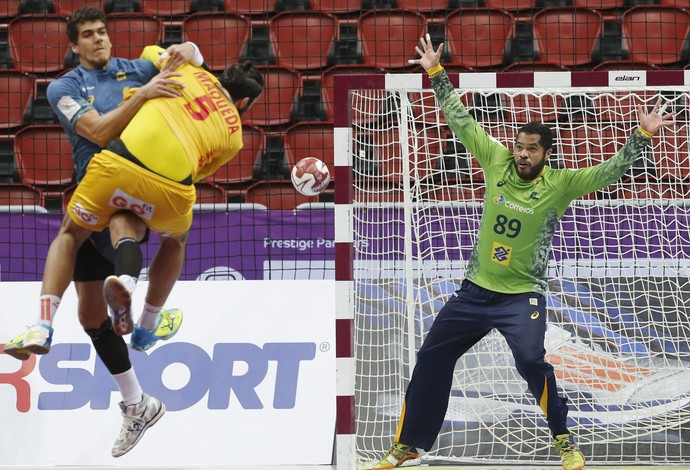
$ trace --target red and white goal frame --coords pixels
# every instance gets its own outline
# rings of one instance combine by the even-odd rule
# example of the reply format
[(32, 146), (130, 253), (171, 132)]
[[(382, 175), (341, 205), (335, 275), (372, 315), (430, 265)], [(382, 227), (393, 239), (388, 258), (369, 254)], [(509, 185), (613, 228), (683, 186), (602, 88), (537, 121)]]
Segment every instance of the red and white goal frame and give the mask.
[[(684, 463), (690, 461), (690, 449), (675, 444), (669, 429), (690, 423), (690, 387), (678, 386), (677, 394), (663, 401), (664, 414), (647, 402), (617, 411), (607, 408), (614, 398), (644, 391), (664, 395), (670, 387), (648, 388), (655, 374), (676, 374), (690, 379), (690, 353), (681, 334), (668, 337), (678, 350), (653, 351), (644, 359), (642, 351), (625, 349), (659, 341), (655, 333), (690, 331), (690, 299), (682, 293), (689, 290), (690, 255), (684, 247), (690, 217), (685, 199), (690, 199), (690, 124), (690, 70), (635, 70), (627, 71), (572, 71), (554, 72), (448, 73), (451, 82), (463, 98), (475, 92), (474, 111), (480, 110), (492, 93), (507, 93), (490, 111), (517, 119), (507, 124), (495, 116), (486, 118), (487, 131), (510, 147), (511, 137), (525, 116), (555, 123), (561, 165), (574, 168), (584, 163), (580, 139), (585, 139), (589, 165), (611, 156), (617, 147), (599, 140), (608, 139), (619, 145), (636, 125), (635, 99), (649, 105), (658, 95), (667, 96), (673, 105), (665, 112), (680, 112), (677, 128), (656, 136), (650, 152), (655, 164), (581, 202), (574, 202), (576, 214), (562, 224), (562, 239), (590, 237), (624, 254), (620, 256), (586, 246), (571, 247), (561, 240), (553, 247), (559, 260), (549, 273), (569, 286), (584, 279), (620, 279), (605, 288), (642, 295), (628, 276), (640, 276), (649, 290), (673, 298), (678, 317), (661, 326), (652, 313), (618, 318), (609, 325), (597, 320), (598, 293), (584, 294), (577, 302), (592, 302), (584, 321), (566, 300), (555, 297), (550, 309), (567, 319), (554, 325), (558, 331), (547, 342), (547, 356), (553, 364), (586, 363), (589, 376), (575, 376), (566, 368), (556, 366), (558, 379), (575, 390), (602, 400), (592, 407), (606, 418), (591, 429), (584, 423), (592, 418), (576, 409), (571, 427), (585, 435), (581, 442), (597, 463)], [(396, 315), (390, 299), (356, 298), (358, 236), (353, 218), (358, 206), (401, 208), (400, 226), (406, 237), (400, 252), (376, 266), (392, 266), (405, 249), (420, 252), (408, 239), (419, 235), (404, 228), (429, 206), (441, 207), (455, 218), (478, 219), (483, 193), (481, 179), (475, 179), (477, 169), (468, 164), (468, 179), (447, 178), (419, 160), (429, 148), (444, 148), (453, 137), (447, 133), (439, 137), (442, 116), (433, 103), (430, 79), (423, 73), (334, 76), (335, 237), (337, 396), (336, 460), (338, 469), (349, 469), (378, 459), (391, 442), (406, 378), (390, 378), (392, 389), (374, 396), (376, 415), (385, 417), (370, 428), (381, 435), (358, 436), (365, 424), (356, 422), (357, 318), (360, 301), (378, 307), (384, 315)], [(435, 460), (545, 464), (555, 462), (545, 426), (537, 421), (525, 434), (515, 435), (500, 425), (501, 410), (488, 416), (472, 403), (469, 412), (505, 450), (493, 455), (461, 451), (474, 434), (456, 426), (466, 418), (465, 404), (453, 406), (470, 395), (453, 397), (446, 425), (428, 459)], [(365, 143), (359, 142), (358, 155), (354, 155), (356, 121), (364, 109), (353, 97), (361, 91), (395, 94), (398, 104), (381, 112), (400, 113), (389, 120), (398, 134), (401, 150), (387, 156), (404, 162), (380, 164), (374, 178), (391, 177), (382, 172), (399, 170), (394, 187), (375, 195), (357, 181), (368, 179), (367, 170), (353, 178), (353, 165)], [(423, 287), (418, 279), (462, 278), (464, 259), (451, 260), (439, 268), (435, 257), (427, 274), (420, 276), (426, 260), (416, 259), (394, 267), (407, 276), (395, 305), (408, 305), (398, 322), (407, 333), (401, 333), (402, 366), (387, 375), (409, 374), (413, 365), (415, 352), (433, 315), (433, 308), (446, 300), (433, 281)], [(603, 98), (608, 109), (564, 121), (557, 106), (568, 103), (573, 96)], [(645, 213), (633, 215), (635, 243), (657, 240), (648, 245), (629, 245), (625, 232), (614, 236), (578, 225), (578, 217), (588, 217), (588, 225), (628, 226), (628, 218), (617, 219), (632, 206)], [(482, 395), (481, 386), (459, 373), (454, 384), (461, 390), (474, 389), (471, 400), (484, 400), (487, 409), (501, 405)], [(610, 352), (598, 346), (598, 339), (572, 337), (559, 343), (553, 338), (569, 334), (572, 324), (593, 336), (604, 335), (615, 345)], [(510, 376), (511, 364), (497, 364), (496, 371), (507, 391), (521, 387), (520, 377)], [(506, 352), (497, 337), (490, 337), (484, 346), (493, 360)], [(388, 280), (380, 286), (389, 294), (398, 280), (388, 274), (380, 274)], [(658, 225), (673, 216), (677, 227), (662, 231)], [(458, 230), (471, 241), (473, 230), (464, 226)], [(404, 285), (411, 285), (427, 299), (421, 300)], [(656, 444), (672, 451), (659, 458)], [(607, 443), (606, 456), (597, 448), (598, 440)], [(630, 444), (640, 452), (627, 460)], [(621, 384), (616, 378), (623, 369), (628, 374)], [(675, 358), (659, 370), (651, 366)], [(363, 100), (386, 99), (374, 94)], [(520, 449), (510, 439), (525, 443)], [(648, 446), (644, 442), (667, 439)], [(387, 153), (382, 146), (372, 152)], [(639, 335), (628, 332), (637, 327)]]

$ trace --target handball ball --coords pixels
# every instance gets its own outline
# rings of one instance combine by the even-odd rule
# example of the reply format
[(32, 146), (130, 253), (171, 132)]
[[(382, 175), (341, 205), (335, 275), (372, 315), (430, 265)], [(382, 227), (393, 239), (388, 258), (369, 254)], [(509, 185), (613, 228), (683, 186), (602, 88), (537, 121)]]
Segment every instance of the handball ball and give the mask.
[(324, 191), (328, 186), (330, 179), (330, 174), (326, 165), (320, 159), (313, 157), (305, 157), (296, 163), (293, 167), (291, 173), (291, 178), (293, 185), (298, 192), (307, 196), (314, 196)]

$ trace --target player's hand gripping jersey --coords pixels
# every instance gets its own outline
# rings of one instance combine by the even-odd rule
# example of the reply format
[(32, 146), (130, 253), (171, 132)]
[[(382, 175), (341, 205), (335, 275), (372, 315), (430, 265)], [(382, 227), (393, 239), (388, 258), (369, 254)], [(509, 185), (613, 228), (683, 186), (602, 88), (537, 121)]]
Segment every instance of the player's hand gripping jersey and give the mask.
[(559, 220), (572, 200), (609, 185), (620, 179), (640, 155), (650, 140), (638, 130), (631, 135), (620, 151), (601, 164), (574, 170), (545, 168), (541, 176), (532, 181), (524, 181), (517, 175), (512, 151), (487, 134), (483, 129), (468, 113), (444, 71), (432, 76), (431, 82), (449, 127), (478, 162), (484, 171), (486, 187), (484, 210), (477, 237), (468, 266), (467, 278), (476, 284), (492, 291), (503, 293), (545, 292), (547, 287), (546, 275), (551, 243)]
[(55, 111), (67, 135), (73, 150), (73, 158), (75, 166), (77, 182), (81, 181), (91, 158), (101, 150), (100, 146), (75, 132), (75, 126), (84, 113), (94, 109), (101, 114), (107, 113), (118, 107), (122, 101), (124, 91), (130, 88), (142, 86), (158, 73), (155, 63), (158, 57), (154, 60), (140, 59), (130, 60), (112, 57), (104, 69), (88, 69), (80, 65), (49, 84), (47, 91), (47, 98)]

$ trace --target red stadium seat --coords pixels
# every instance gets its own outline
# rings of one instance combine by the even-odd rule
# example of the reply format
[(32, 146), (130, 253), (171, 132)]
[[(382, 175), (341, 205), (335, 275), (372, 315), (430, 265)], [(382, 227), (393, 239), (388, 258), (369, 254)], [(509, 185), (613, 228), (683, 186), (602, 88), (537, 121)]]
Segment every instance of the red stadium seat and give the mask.
[(513, 34), (514, 28), (514, 17), (510, 14), (501, 10), (479, 9), (470, 8), (458, 10), (448, 16), (446, 23), (446, 40), (451, 58), (449, 63), (471, 68), (494, 67), (502, 67), (504, 62), (504, 55), (508, 41)]
[(414, 180), (422, 180), (431, 175), (433, 169), (437, 167), (438, 161), (442, 155), (438, 129), (430, 127), (425, 128), (420, 126), (415, 132), (409, 132), (410, 171), (409, 175), (404, 175), (402, 163), (402, 147), (399, 135), (396, 128), (382, 129), (372, 133), (360, 133), (355, 136), (355, 140), (365, 141), (371, 144), (374, 160), (380, 174), (392, 181), (397, 182), (401, 181), (407, 176)]
[(197, 13), (186, 18), (183, 23), (183, 40), (196, 43), (203, 54), (206, 66), (213, 71), (222, 71), (228, 66), (238, 61), (244, 43), (248, 40), (250, 32), (250, 25), (248, 19), (229, 13)]
[(647, 103), (649, 107), (655, 102), (658, 92), (654, 91), (637, 91), (632, 94), (625, 92), (613, 92), (594, 95), (592, 98), (596, 119), (605, 122), (609, 121), (630, 122), (637, 119), (637, 106)]
[(68, 205), (75, 190), (76, 190), (77, 184), (74, 184), (67, 187), (67, 188), (62, 191), (62, 211), (63, 213), (67, 212)]
[(264, 205), (269, 209), (276, 210), (294, 210), (298, 205), (309, 202), (318, 202), (318, 196), (311, 197), (303, 195), (297, 192), (290, 181), (277, 180), (258, 181), (247, 189), (246, 202)]
[(227, 202), (227, 193), (223, 188), (217, 185), (209, 183), (195, 183), (196, 193), (196, 204), (223, 204)]
[(176, 16), (183, 15), (191, 11), (192, 0), (139, 0), (141, 10), (145, 15), (168, 16)]
[(288, 160), (291, 165), (308, 156), (315, 157), (324, 162), (330, 171), (331, 180), (334, 180), (334, 135), (333, 124), (328, 122), (301, 122), (292, 126), (286, 130), (284, 135), (285, 145), (285, 150)]
[(275, 0), (225, 0), (225, 9), (227, 12), (231, 12), (243, 15), (265, 15), (268, 13), (275, 11)]
[(17, 16), (20, 14), (20, 0), (3, 0), (0, 4), (0, 18), (9, 18)]
[(672, 6), (678, 8), (689, 9), (690, 7), (690, 2), (687, 1), (689, 0), (660, 0), (660, 5), (665, 6)]
[(503, 70), (503, 72), (536, 72), (567, 71), (567, 69), (560, 65), (551, 63), (538, 61), (534, 62), (526, 61), (522, 61), (520, 62), (515, 62), (507, 66)]
[(364, 64), (387, 69), (403, 68), (411, 66), (407, 61), (414, 57), (415, 46), (419, 44), (419, 38), (426, 33), (427, 21), (423, 15), (405, 10), (371, 10), (361, 16), (359, 20), (358, 33), (360, 39)]
[(621, 149), (628, 136), (622, 134), (614, 135), (610, 128), (603, 129), (599, 126), (592, 126), (585, 123), (574, 123), (569, 126), (562, 126), (557, 140), (561, 145), (557, 147), (556, 152), (566, 167), (571, 169), (587, 167), (597, 164), (609, 159), (615, 153)]
[(536, 8), (536, 0), (484, 0), (484, 6), (488, 8), (502, 10), (512, 12), (517, 12), (527, 10), (531, 10)]
[(649, 63), (643, 62), (639, 62), (628, 60), (611, 60), (600, 63), (592, 69), (595, 70), (615, 71), (622, 70), (654, 70), (659, 68)]
[[(323, 101), (326, 114), (328, 120), (333, 120), (334, 116), (334, 75), (358, 75), (381, 74), (385, 73), (385, 69), (362, 65), (348, 65), (342, 64), (340, 65), (335, 65), (329, 68), (322, 73), (321, 81)], [(363, 115), (361, 111), (353, 110), (353, 121), (358, 122), (365, 122), (380, 118), (375, 112), (368, 116)], [(372, 92), (382, 96), (384, 95), (380, 92)]]
[(449, 0), (397, 0), (397, 6), (402, 9), (412, 10), (425, 13), (430, 12), (440, 12), (449, 8)]
[(663, 137), (659, 138), (658, 143), (654, 146), (654, 150), (651, 154), (655, 161), (655, 166), (658, 177), (665, 180), (690, 182), (690, 124), (684, 123), (681, 125), (677, 125), (664, 131)]
[(264, 79), (264, 90), (258, 101), (242, 117), (243, 123), (258, 126), (274, 126), (288, 124), (292, 118), (291, 114), (295, 101), (301, 93), (301, 76), (298, 72), (279, 66), (258, 67)]
[(144, 47), (150, 45), (158, 45), (162, 39), (162, 34), (163, 28), (162, 21), (153, 17), (135, 13), (114, 13), (107, 16), (107, 24), (108, 32), (112, 45), (111, 56), (129, 59), (136, 59), (140, 56)]
[(430, 189), (430, 191), (424, 193), (425, 199), (433, 201), (453, 202), (460, 201), (471, 201), (480, 202), (484, 200), (485, 188), (483, 185), (469, 185), (464, 182), (457, 181), (459, 182), (449, 184), (445, 184), (440, 187), (436, 186)]
[(242, 132), (244, 147), (235, 158), (220, 168), (214, 173), (203, 181), (222, 184), (247, 183), (253, 179), (253, 174), (254, 166), (264, 148), (264, 132), (259, 128), (243, 124)]
[(305, 11), (281, 12), (269, 20), (269, 29), (272, 43), (274, 48), (277, 64), (290, 68), (302, 70), (321, 68), (326, 67), (328, 60), (328, 54), (336, 35), (337, 21), (334, 17), (326, 13)]
[(601, 14), (592, 10), (568, 7), (557, 7), (543, 9), (535, 14), (533, 22), (534, 36), (537, 42), (540, 59), (544, 61), (557, 64), (566, 67), (584, 66), (592, 62), (592, 55), (597, 39), (601, 32), (603, 24)]
[(361, 8), (361, 0), (310, 0), (311, 8), (313, 10), (333, 14), (345, 14), (358, 12)]
[(688, 11), (668, 6), (641, 6), (628, 9), (622, 16), (623, 33), (628, 49), (628, 58), (635, 61), (648, 63), (656, 65), (670, 65), (681, 61), (683, 46), (690, 27), (690, 15)]
[(404, 201), (404, 194), (402, 186), (399, 183), (387, 180), (382, 180), (377, 178), (373, 180), (369, 179), (354, 185), (353, 201), (357, 203), (372, 204), (381, 204), (400, 203)]
[(0, 70), (0, 106), (0, 129), (4, 129), (18, 127), (22, 125), (24, 120), (24, 115), (32, 99), (35, 95), (35, 83), (33, 77), (19, 72)]
[(573, 6), (577, 7), (590, 9), (595, 10), (611, 10), (620, 9), (625, 7), (626, 1), (624, 0), (573, 0)]
[(564, 101), (562, 96), (555, 94), (544, 94), (538, 97), (533, 95), (516, 95), (511, 99), (512, 105), (504, 111), (507, 114), (509, 122), (516, 122), (522, 124), (529, 122), (538, 121), (552, 122), (558, 120), (558, 114), (564, 110)]
[(4, 183), (0, 183), (0, 206), (5, 205), (44, 206), (45, 204), (43, 191), (31, 185), (24, 184)]
[(16, 135), (14, 146), (14, 152), (19, 174), (20, 181), (25, 184), (30, 184), (42, 186), (63, 186), (72, 183), (74, 174), (71, 146), (61, 126), (57, 125), (34, 125), (22, 128)]
[(100, 0), (97, 2), (85, 0), (53, 0), (53, 5), (55, 13), (63, 17), (68, 17), (72, 15), (74, 11), (84, 6), (95, 6), (103, 8), (105, 2)]
[(66, 55), (68, 51), (69, 43), (66, 32), (66, 21), (55, 15), (24, 15), (11, 20), (8, 26), (9, 46), (15, 68), (23, 72), (36, 73), (54, 73), (63, 69)]

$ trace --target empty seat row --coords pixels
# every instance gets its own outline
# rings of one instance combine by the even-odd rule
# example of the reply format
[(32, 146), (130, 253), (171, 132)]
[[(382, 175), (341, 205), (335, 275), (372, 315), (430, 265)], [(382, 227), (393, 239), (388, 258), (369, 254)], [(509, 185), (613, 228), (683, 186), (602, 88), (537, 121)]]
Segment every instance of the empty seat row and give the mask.
[[(295, 71), (283, 67), (273, 66), (258, 67), (265, 79), (265, 91), (253, 108), (243, 116), (243, 122), (248, 125), (261, 127), (284, 126), (303, 120), (334, 120), (335, 113), (334, 75), (370, 75), (383, 74), (385, 69), (354, 64), (332, 66), (319, 75), (306, 77)], [(33, 75), (11, 70), (0, 70), (0, 129), (15, 129), (25, 124), (35, 123), (57, 122), (57, 118), (47, 105), (44, 95), (45, 81), (38, 81)], [(599, 103), (602, 97), (578, 106), (565, 107), (555, 96), (548, 96), (536, 104), (529, 96), (522, 99), (528, 100), (531, 109), (540, 111), (539, 120), (553, 121), (561, 119), (581, 119), (596, 118), (601, 112), (606, 114), (604, 121), (625, 120), (629, 117), (616, 113), (623, 105), (612, 108), (605, 103)], [(534, 119), (533, 114), (511, 115), (513, 107), (497, 93), (493, 98), (494, 104), (481, 100), (466, 103), (473, 108), (485, 108), (476, 116), (482, 120), (499, 120), (507, 118), (521, 122)], [(421, 102), (419, 94), (412, 94), (411, 99), (415, 115), (424, 120), (444, 119), (437, 112), (433, 98), (427, 94)], [(508, 71), (560, 71), (565, 70), (561, 65), (545, 62), (514, 63), (503, 70)], [(655, 65), (627, 60), (602, 63), (594, 70), (625, 70), (654, 69)], [(353, 110), (355, 122), (371, 122), (381, 119), (381, 111), (388, 102), (382, 99), (371, 103), (378, 107), (365, 115), (359, 110)], [(466, 68), (446, 65), (447, 72), (467, 72)]]
[[(333, 121), (335, 117), (334, 75), (363, 75), (381, 74), (384, 70), (360, 65), (331, 67), (318, 78), (305, 82), (299, 73), (280, 67), (271, 66), (259, 68), (265, 79), (265, 91), (255, 105), (243, 115), (243, 124), (278, 132), (291, 124), (305, 120)], [(557, 95), (546, 95), (539, 97), (528, 95), (508, 95), (504, 91), (490, 94), (467, 95), (464, 99), (470, 111), (479, 121), (497, 121), (526, 122), (534, 120), (548, 121), (629, 121), (639, 101), (633, 102), (623, 94), (613, 93), (606, 95), (583, 96), (578, 100), (565, 100)], [(32, 122), (31, 115), (41, 115), (34, 123), (57, 122), (51, 110), (48, 118), (42, 116), (48, 112), (36, 110), (36, 83), (32, 76), (13, 71), (0, 71), (0, 128), (12, 132)], [(392, 119), (395, 115), (388, 112), (394, 104), (384, 91), (379, 91), (377, 95), (368, 100), (367, 109), (353, 109), (352, 121), (364, 125)], [(418, 120), (426, 122), (445, 122), (431, 94), (409, 93), (412, 111)], [(556, 65), (543, 63), (523, 64), (525, 70), (560, 70)], [(613, 68), (637, 68), (646, 64), (618, 63), (609, 65)], [(687, 104), (678, 102), (676, 112), (685, 113)], [(458, 71), (448, 66), (448, 72)], [(509, 70), (522, 70), (515, 66)], [(650, 99), (641, 95), (637, 98)]]
[[(20, 183), (43, 186), (65, 186), (74, 182), (73, 167), (70, 144), (60, 125), (30, 125), (19, 130), (14, 136), (14, 157)], [(308, 156), (317, 157), (326, 163), (329, 168), (333, 168), (333, 127), (331, 123), (319, 122), (317, 123), (300, 123), (290, 127), (281, 135), (283, 146), (280, 150), (284, 155), (282, 159), (289, 169), (294, 163)], [(225, 184), (244, 183), (257, 179), (257, 165), (266, 148), (266, 135), (260, 128), (244, 125), (243, 130), (244, 147), (234, 159), (207, 178), (205, 182)]]
[[(219, 210), (224, 210), (227, 203), (236, 204), (240, 209), (243, 205), (248, 209), (289, 210), (312, 208), (329, 208), (332, 200), (332, 188), (318, 196), (310, 197), (297, 193), (289, 180), (274, 180), (270, 181), (259, 181), (240, 191), (229, 191), (220, 186), (208, 183), (196, 184), (197, 204), (209, 204), (220, 205)], [(641, 182), (629, 181), (589, 195), (585, 199), (659, 199), (684, 200), (690, 196), (690, 187), (687, 183), (677, 182)], [(440, 185), (421, 186), (414, 196), (418, 201), (431, 202), (481, 202), (484, 197), (485, 189), (483, 185), (473, 185), (460, 181), (450, 181)], [(41, 188), (29, 185), (0, 183), (0, 211), (7, 210), (6, 206), (21, 207), (25, 210), (45, 207), (47, 201)], [(353, 192), (355, 202), (368, 204), (389, 203), (403, 203), (404, 199), (403, 186), (394, 182), (373, 182), (368, 181), (359, 183)], [(64, 212), (74, 190), (74, 185), (63, 192), (61, 206)]]
[[(313, 119), (333, 120), (334, 114), (334, 96), (333, 83), (335, 74), (365, 74), (384, 73), (383, 69), (355, 65), (351, 66), (335, 66), (328, 69), (316, 79), (310, 81), (314, 90), (305, 90), (303, 76), (297, 72), (284, 67), (272, 66), (259, 67), (259, 71), (263, 75), (265, 84), (264, 91), (260, 98), (250, 110), (243, 115), (243, 124), (263, 127), (270, 126), (285, 126), (298, 119), (293, 119), (293, 113), (303, 95), (311, 93), (307, 98), (315, 101), (314, 106), (319, 107), (314, 113)], [(16, 128), (31, 122), (30, 108), (37, 97), (37, 81), (33, 75), (15, 71), (0, 71), (0, 129)]]
[(574, 6), (604, 11), (611, 10), (620, 10), (632, 6), (648, 4), (658, 4), (684, 8), (688, 7), (687, 0), (494, 0), (102, 0), (98, 2), (83, 0), (6, 0), (0, 3), (0, 18), (16, 16), (29, 13), (53, 13), (65, 17), (70, 16), (77, 8), (87, 5), (96, 5), (102, 7), (107, 13), (124, 12), (139, 12), (149, 15), (167, 18), (178, 18), (198, 12), (225, 12), (255, 17), (259, 16), (263, 17), (285, 11), (314, 11), (338, 15), (351, 15), (374, 9), (405, 9), (428, 14), (444, 13), (462, 7), (484, 7), (500, 9), (516, 12), (541, 9), (546, 6)]
[[(480, 8), (455, 10), (445, 18), (445, 39), (448, 55), (447, 63), (472, 69), (478, 68), (503, 67), (515, 32), (516, 18), (504, 10)], [(277, 65), (303, 71), (324, 69), (335, 61), (332, 52), (339, 34), (338, 20), (332, 15), (316, 12), (284, 12), (273, 17), (269, 22), (271, 52)], [(586, 66), (592, 63), (596, 45), (602, 34), (603, 20), (601, 13), (586, 8), (552, 7), (537, 11), (531, 20), (540, 60), (566, 67)], [(684, 49), (690, 29), (690, 13), (683, 9), (661, 6), (632, 8), (624, 12), (621, 19), (626, 51), (630, 60), (665, 66), (689, 61)], [(408, 61), (421, 36), (427, 32), (428, 22), (424, 16), (408, 10), (372, 11), (362, 14), (357, 21), (357, 40), (361, 48), (361, 59), (365, 65), (387, 69), (409, 68)], [(15, 18), (8, 25), (9, 46), (15, 69), (34, 73), (56, 73), (63, 69), (70, 52), (66, 35), (66, 22), (59, 17), (29, 15)], [(189, 16), (182, 23), (182, 40), (192, 40), (199, 45), (211, 70), (220, 71), (243, 56), (252, 35), (252, 28), (249, 19), (237, 15), (201, 13)], [(143, 46), (163, 42), (163, 22), (158, 18), (144, 15), (112, 14), (108, 19), (114, 57), (137, 58)]]

